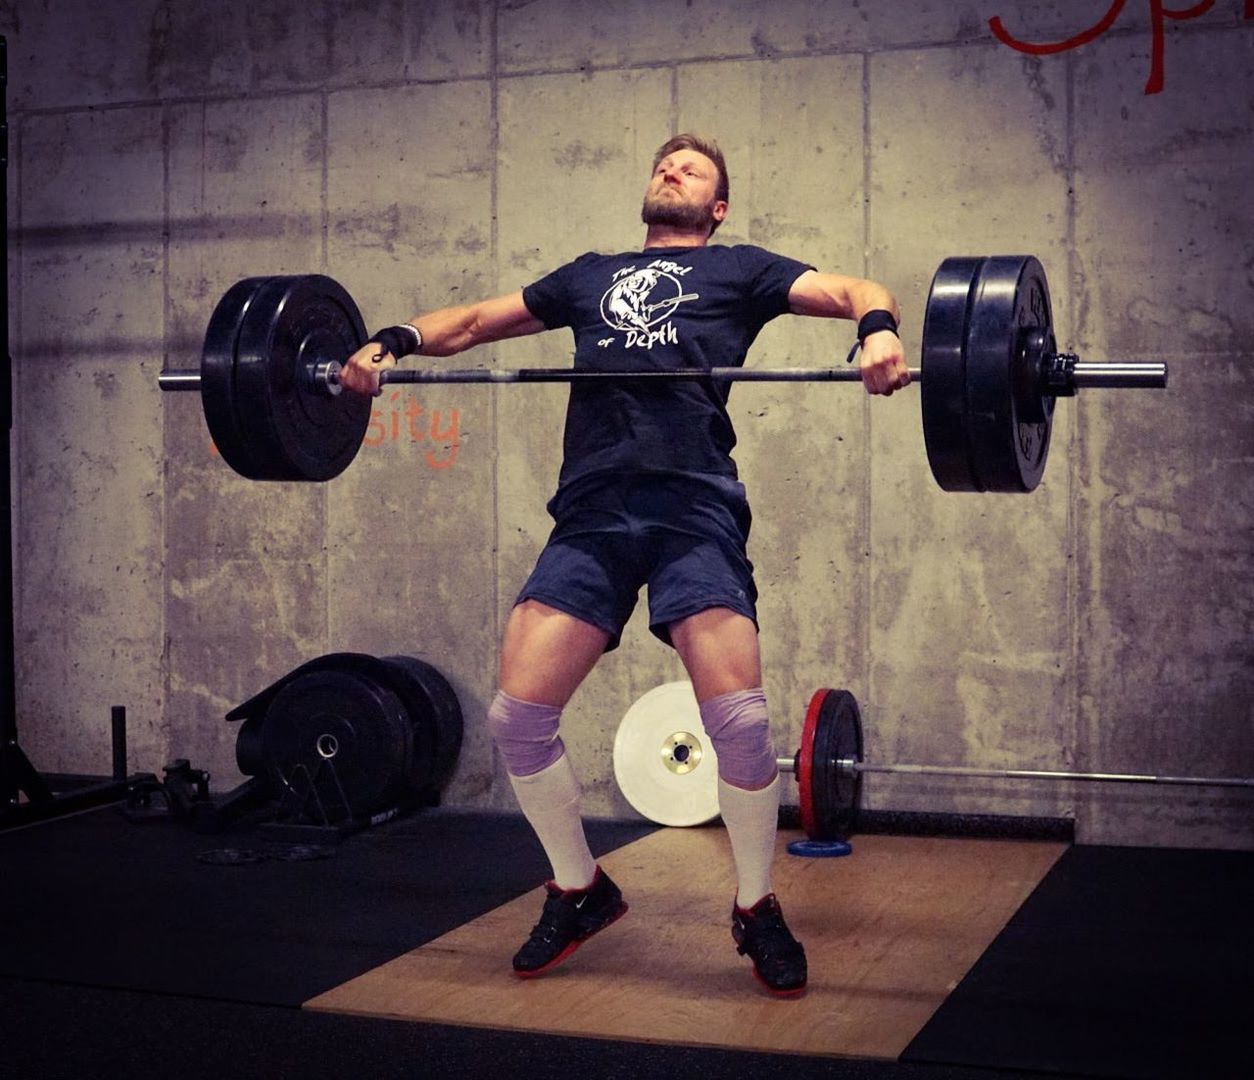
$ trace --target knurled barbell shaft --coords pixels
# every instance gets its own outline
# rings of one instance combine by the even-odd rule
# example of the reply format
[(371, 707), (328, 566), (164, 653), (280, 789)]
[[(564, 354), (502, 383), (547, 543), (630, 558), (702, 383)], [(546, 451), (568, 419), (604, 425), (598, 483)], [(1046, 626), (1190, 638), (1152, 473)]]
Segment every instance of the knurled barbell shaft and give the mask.
[[(1254, 777), (1208, 777), (1046, 770), (987, 768), (900, 763), (892, 764), (877, 764), (845, 758), (836, 762), (837, 769), (844, 775), (868, 773), (1007, 779), (1129, 783), (1215, 787), (1254, 788)], [(777, 758), (777, 767), (783, 772), (796, 772), (796, 757), (790, 758)]]
[[(749, 369), (721, 367), (708, 370), (694, 369), (616, 371), (593, 371), (564, 368), (501, 370), (390, 369), (382, 374), (380, 383), (487, 383), (656, 381), (660, 382), (704, 380), (736, 382), (786, 382), (817, 381), (858, 382), (861, 377), (857, 368), (821, 369), (805, 368)], [(912, 380), (921, 378), (921, 369), (909, 369)]]
[[(817, 381), (858, 382), (861, 377), (857, 368), (825, 369), (800, 368), (754, 369), (734, 368), (615, 371), (588, 371), (565, 368), (539, 369), (407, 369), (393, 368), (380, 373), (380, 385), (409, 384), (484, 384), (649, 381), (685, 381), (700, 380), (754, 382), (786, 382)], [(167, 370), (159, 374), (158, 383), (162, 391), (200, 391), (201, 375), (196, 369)], [(921, 369), (909, 369), (912, 380), (921, 379)], [(338, 382), (338, 374), (326, 377), (333, 384)]]
[[(646, 371), (587, 371), (564, 368), (534, 369), (390, 369), (381, 373), (381, 384), (485, 384), (530, 383), (705, 380), (735, 382), (861, 382), (861, 374), (857, 368), (782, 368), (768, 369), (723, 367), (708, 370), (690, 369)], [(1159, 362), (1076, 362), (1072, 375), (1076, 388), (1164, 388), (1167, 384), (1167, 364)], [(168, 370), (159, 374), (158, 383), (162, 391), (200, 391), (201, 374), (195, 369)], [(922, 369), (910, 368), (911, 381), (922, 381)], [(333, 372), (326, 377), (331, 385), (338, 381)]]

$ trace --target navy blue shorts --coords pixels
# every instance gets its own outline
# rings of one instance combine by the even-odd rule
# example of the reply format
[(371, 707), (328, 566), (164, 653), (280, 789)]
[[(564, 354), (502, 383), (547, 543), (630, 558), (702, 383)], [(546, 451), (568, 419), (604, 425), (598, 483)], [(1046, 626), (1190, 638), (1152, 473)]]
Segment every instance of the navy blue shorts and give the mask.
[(597, 627), (611, 635), (605, 651), (617, 648), (642, 586), (647, 584), (651, 633), (670, 645), (669, 624), (711, 608), (726, 607), (756, 622), (757, 591), (746, 547), (752, 518), (741, 484), (720, 478), (712, 482), (670, 477), (640, 477), (596, 486), (564, 504), (555, 514), (555, 527), (518, 599), (539, 601)]

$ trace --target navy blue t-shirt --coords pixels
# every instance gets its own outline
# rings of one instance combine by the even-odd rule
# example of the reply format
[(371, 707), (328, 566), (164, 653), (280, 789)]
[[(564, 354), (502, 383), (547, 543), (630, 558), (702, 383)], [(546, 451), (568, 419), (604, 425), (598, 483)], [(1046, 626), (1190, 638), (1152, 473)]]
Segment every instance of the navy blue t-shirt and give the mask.
[[(652, 249), (611, 255), (587, 253), (523, 289), (524, 305), (548, 328), (571, 327), (575, 340), (574, 369), (621, 370), (739, 367), (763, 325), (788, 310), (788, 290), (809, 265), (748, 245)], [(571, 383), (564, 438), (564, 459), (559, 479), (559, 497), (585, 479), (614, 474), (665, 473), (736, 478), (736, 467), (730, 456), (737, 440), (725, 405), (729, 385), (693, 379), (651, 383), (644, 381)]]

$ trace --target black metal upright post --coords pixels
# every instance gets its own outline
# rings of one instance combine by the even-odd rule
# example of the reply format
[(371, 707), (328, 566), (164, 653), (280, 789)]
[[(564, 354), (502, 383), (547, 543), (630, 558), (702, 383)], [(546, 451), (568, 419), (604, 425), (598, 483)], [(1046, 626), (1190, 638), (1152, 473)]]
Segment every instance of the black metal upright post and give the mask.
[[(3, 520), (0, 524), (3, 551), (0, 555), (0, 710), (1, 762), (8, 746), (16, 738), (16, 718), (12, 528), (11, 488), (12, 390), (12, 372), (9, 351), (8, 222), (7, 186), (8, 182), (9, 136), (7, 117), (7, 39), (0, 35), (0, 234), (4, 265), (0, 281), (0, 410), (4, 433), (0, 478), (4, 496), (0, 503)], [(7, 802), (10, 793), (6, 768), (0, 778), (5, 783), (0, 794)]]
[(4, 427), (3, 458), (0, 479), (3, 489), (2, 511), (3, 552), (0, 556), (0, 679), (2, 692), (0, 725), (6, 744), (15, 731), (16, 696), (15, 691), (14, 604), (11, 500), (12, 381), (11, 359), (9, 353), (8, 210), (7, 194), (9, 133), (7, 119), (7, 39), (0, 35), (0, 236), (4, 259), (3, 272), (0, 276), (0, 364), (3, 368), (0, 384), (0, 411)]
[(9, 351), (8, 205), (7, 196), (9, 149), (9, 132), (7, 120), (7, 39), (0, 35), (0, 206), (0, 225), (4, 262), (0, 278), (0, 409), (4, 432), (0, 454), (0, 485), (4, 489), (0, 503), (0, 685), (0, 814), (17, 807), (23, 792), (34, 802), (42, 802), (52, 797), (47, 786), (31, 765), (17, 742), (13, 559), (12, 492), (11, 482), (13, 410), (11, 357)]
[(7, 117), (7, 39), (0, 35), (0, 236), (4, 259), (0, 282), (0, 409), (4, 432), (0, 454), (0, 486), (4, 489), (0, 503), (0, 687), (0, 817), (17, 809), (23, 792), (32, 803), (45, 803), (53, 797), (47, 785), (31, 764), (17, 741), (13, 553), (12, 486), (11, 482), (13, 413), (12, 368), (9, 346), (8, 184), (9, 132)]

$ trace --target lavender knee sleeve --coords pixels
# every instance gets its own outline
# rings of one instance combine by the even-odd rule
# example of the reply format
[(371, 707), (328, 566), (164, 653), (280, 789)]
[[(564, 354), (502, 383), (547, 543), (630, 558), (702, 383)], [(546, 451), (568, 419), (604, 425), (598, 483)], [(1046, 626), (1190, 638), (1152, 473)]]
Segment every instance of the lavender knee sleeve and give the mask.
[(717, 754), (719, 776), (728, 784), (745, 789), (757, 789), (769, 784), (777, 773), (777, 759), (770, 735), (765, 694), (761, 687), (747, 690), (730, 692), (708, 700), (700, 705), (700, 717)]
[(489, 727), (510, 774), (517, 777), (533, 775), (555, 763), (564, 754), (564, 745), (558, 734), (562, 708), (517, 700), (499, 691), (488, 711)]

